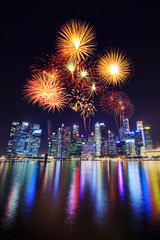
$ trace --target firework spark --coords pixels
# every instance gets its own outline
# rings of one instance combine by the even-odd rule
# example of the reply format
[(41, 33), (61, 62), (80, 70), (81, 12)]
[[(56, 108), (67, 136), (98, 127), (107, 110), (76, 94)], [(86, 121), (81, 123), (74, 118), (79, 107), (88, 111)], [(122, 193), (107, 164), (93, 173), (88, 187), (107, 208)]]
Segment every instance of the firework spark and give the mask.
[(31, 74), (36, 74), (36, 75), (45, 71), (46, 72), (51, 73), (51, 74), (55, 72), (55, 71), (59, 72), (63, 69), (61, 69), (64, 61), (62, 57), (58, 54), (43, 54), (43, 57), (37, 58), (35, 59), (35, 63), (30, 66)]
[(63, 56), (68, 59), (72, 59), (80, 61), (82, 58), (83, 60), (85, 56), (88, 56), (92, 54), (95, 46), (94, 40), (95, 36), (95, 32), (92, 30), (94, 29), (84, 22), (79, 21), (75, 20), (72, 19), (72, 20), (68, 22), (62, 26), (59, 32), (60, 36), (57, 37), (57, 47), (59, 51), (62, 55)]
[(107, 51), (104, 55), (103, 54), (100, 58), (98, 62), (97, 69), (97, 71), (100, 77), (101, 77), (105, 84), (110, 85), (116, 86), (117, 85), (121, 86), (121, 84), (125, 82), (129, 76), (131, 72), (131, 63), (130, 59), (126, 56), (126, 53), (118, 51), (119, 50), (109, 50), (111, 51)]
[(104, 112), (118, 116), (122, 115), (122, 113), (124, 117), (131, 117), (133, 113), (134, 109), (134, 107), (127, 95), (123, 92), (119, 91), (115, 92), (113, 91), (109, 91), (102, 95), (102, 96), (99, 103), (100, 107)]
[(48, 111), (53, 111), (57, 108), (58, 111), (63, 110), (67, 103), (67, 94), (65, 89), (63, 85), (58, 79), (57, 73), (53, 74), (49, 74), (45, 72), (44, 72), (37, 75), (33, 75), (32, 79), (28, 81), (24, 89), (25, 97), (28, 101), (28, 102), (32, 102), (33, 105), (37, 103), (38, 105), (44, 109), (48, 109)]

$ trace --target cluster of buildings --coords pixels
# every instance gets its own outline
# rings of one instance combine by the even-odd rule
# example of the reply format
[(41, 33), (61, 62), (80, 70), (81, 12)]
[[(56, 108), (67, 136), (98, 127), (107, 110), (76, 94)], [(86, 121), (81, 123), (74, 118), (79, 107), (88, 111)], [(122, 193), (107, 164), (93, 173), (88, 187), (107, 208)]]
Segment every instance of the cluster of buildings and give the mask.
[[(79, 125), (75, 124), (72, 128), (63, 124), (58, 128), (56, 133), (54, 132), (49, 136), (48, 141), (48, 157), (59, 159), (68, 159), (76, 157), (92, 157), (90, 158), (98, 157), (111, 156), (118, 155), (131, 157), (150, 156), (155, 156), (160, 156), (160, 150), (154, 150), (151, 135), (151, 130), (150, 126), (146, 125), (143, 126), (143, 121), (137, 121), (135, 131), (130, 131), (129, 122), (127, 118), (122, 120), (121, 126), (119, 130), (119, 136), (116, 136), (115, 133), (107, 129), (104, 123), (97, 122), (94, 127), (94, 131), (89, 134), (89, 136), (80, 135), (79, 129)], [(39, 152), (41, 140), (42, 130), (38, 124), (23, 122), (21, 124), (17, 121), (13, 121), (12, 125), (8, 145), (6, 153), (6, 157), (39, 157)]]
[(17, 121), (13, 121), (12, 124), (9, 138), (8, 145), (6, 152), (6, 157), (39, 157), (39, 153), (40, 145), (41, 141), (42, 129), (40, 129), (40, 125), (36, 124), (30, 124), (26, 122), (22, 122), (21, 124)]
[(119, 130), (119, 136), (115, 136), (115, 133), (109, 130), (107, 130), (105, 124), (97, 122), (94, 127), (94, 131), (87, 137), (80, 135), (79, 130), (79, 126), (75, 124), (72, 129), (68, 126), (64, 126), (64, 123), (57, 131), (57, 135), (54, 131), (51, 135), (48, 140), (48, 156), (55, 158), (64, 158), (89, 156), (93, 157), (97, 157), (111, 155), (117, 155), (134, 157), (137, 156), (145, 156), (146, 151), (153, 151), (153, 145), (151, 135), (151, 130), (150, 126), (143, 126), (143, 122), (139, 121), (136, 123), (137, 127), (136, 131), (130, 131), (129, 123), (129, 119), (124, 119), (121, 127)]

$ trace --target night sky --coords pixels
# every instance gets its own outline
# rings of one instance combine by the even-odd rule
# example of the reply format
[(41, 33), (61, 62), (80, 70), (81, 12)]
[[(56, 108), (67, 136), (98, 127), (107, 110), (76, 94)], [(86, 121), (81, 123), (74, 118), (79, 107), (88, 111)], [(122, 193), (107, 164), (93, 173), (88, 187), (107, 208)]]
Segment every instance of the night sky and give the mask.
[[(42, 1), (35, 1), (31, 2), (27, 1), (21, 1), (21, 3), (15, 1), (7, 2), (1, 7), (0, 18), (0, 27), (1, 35), (0, 40), (1, 78), (0, 105), (0, 154), (5, 153), (8, 141), (11, 124), (12, 120), (26, 121), (40, 124), (43, 130), (41, 153), (45, 152), (47, 148), (47, 119), (52, 120), (54, 132), (60, 126), (63, 121), (65, 125), (79, 124), (83, 133), (83, 122), (79, 114), (66, 110), (59, 114), (57, 111), (55, 114), (46, 112), (42, 109), (27, 103), (23, 98), (22, 91), (27, 78), (30, 77), (29, 66), (35, 62), (35, 57), (41, 57), (43, 53), (54, 53), (56, 36), (61, 25), (72, 18), (88, 22), (96, 31), (97, 53), (103, 53), (106, 47), (119, 48), (126, 51), (133, 61), (135, 70), (134, 75), (128, 84), (122, 88), (129, 96), (135, 107), (134, 115), (130, 120), (131, 130), (135, 129), (137, 120), (143, 120), (145, 124), (151, 125), (154, 144), (156, 146), (160, 146), (160, 114), (159, 110), (160, 100), (159, 101), (160, 85), (159, 73), (160, 67), (160, 19), (159, 8), (154, 1), (128, 1), (122, 1), (91, 1), (91, 4), (87, 1), (77, 1), (73, 2), (69, 1)], [(91, 123), (92, 129), (96, 121), (105, 123), (107, 128), (116, 131), (116, 126), (113, 117), (97, 111)]]

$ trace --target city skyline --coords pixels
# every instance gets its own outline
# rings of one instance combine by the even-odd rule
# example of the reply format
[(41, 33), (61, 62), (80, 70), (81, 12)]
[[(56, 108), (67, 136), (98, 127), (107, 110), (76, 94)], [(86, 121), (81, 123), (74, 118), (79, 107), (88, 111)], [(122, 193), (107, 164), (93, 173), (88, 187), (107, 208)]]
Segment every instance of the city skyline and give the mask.
[(143, 123), (143, 121), (136, 121), (136, 128), (130, 130), (129, 118), (124, 118), (122, 124), (119, 129), (119, 133), (117, 134), (106, 127), (105, 123), (99, 122), (95, 123), (93, 132), (90, 128), (89, 132), (83, 133), (78, 124), (75, 124), (71, 126), (66, 126), (63, 122), (56, 132), (53, 131), (51, 122), (48, 122), (48, 139), (46, 139), (47, 145), (47, 149), (42, 155), (40, 151), (41, 139), (42, 133), (43, 131), (38, 124), (25, 122), (21, 123), (17, 121), (12, 122), (12, 125), (7, 149), (6, 150), (6, 157), (13, 158), (18, 157), (22, 158), (27, 157), (36, 158), (44, 155), (47, 153), (49, 158), (50, 157), (57, 159), (69, 159), (73, 157), (90, 158), (110, 156), (118, 156), (143, 157), (149, 154), (154, 154), (154, 156), (159, 156), (160, 152), (160, 148), (155, 149), (153, 144), (152, 137), (152, 131), (150, 126)]
[[(91, 12), (89, 17), (87, 9), (82, 11), (82, 6), (79, 6), (79, 10), (72, 8), (67, 14), (58, 8), (54, 15), (50, 13), (46, 19), (42, 19), (42, 16), (34, 11), (38, 7), (39, 13), (43, 13), (44, 10), (41, 4), (28, 7), (24, 10), (22, 6), (15, 5), (14, 16), (12, 11), (8, 9), (9, 13), (2, 17), (2, 30), (4, 33), (2, 39), (2, 46), (5, 46), (2, 50), (2, 69), (1, 73), (2, 79), (2, 84), (1, 103), (1, 107), (0, 148), (3, 153), (5, 151), (9, 137), (10, 125), (12, 121), (18, 119), (22, 121), (36, 122), (41, 125), (45, 132), (44, 139), (47, 137), (47, 128), (46, 123), (48, 118), (52, 120), (56, 128), (61, 121), (66, 118), (66, 124), (71, 121), (76, 122), (82, 127), (82, 120), (79, 115), (69, 110), (67, 110), (59, 115), (57, 112), (53, 114), (43, 111), (36, 106), (27, 105), (21, 93), (25, 82), (29, 75), (29, 66), (34, 63), (36, 57), (41, 57), (44, 52), (54, 52), (55, 48), (55, 37), (59, 28), (68, 18), (77, 18), (85, 20), (94, 26), (97, 36), (97, 42), (100, 42), (99, 51), (103, 52), (105, 45), (119, 48), (128, 52), (129, 56), (133, 59), (135, 71), (134, 75), (129, 84), (122, 88), (131, 98), (135, 106), (135, 114), (131, 120), (134, 124), (137, 120), (142, 120), (152, 126), (154, 143), (158, 145), (160, 141), (159, 135), (160, 131), (160, 127), (159, 122), (160, 118), (158, 110), (159, 104), (157, 100), (157, 94), (159, 89), (158, 74), (158, 65), (159, 47), (158, 42), (160, 37), (158, 31), (158, 14), (156, 6), (139, 3), (134, 4), (130, 3), (126, 4), (122, 3), (113, 6), (112, 3), (108, 3), (107, 15), (98, 5), (97, 7), (88, 5)], [(115, 130), (115, 125), (113, 118), (98, 111), (92, 121), (92, 123), (99, 121), (112, 126), (114, 132)], [(45, 7), (46, 12), (53, 5), (48, 3)], [(98, 20), (94, 18), (95, 14), (99, 15)], [(113, 11), (115, 17), (114, 22), (112, 17)], [(110, 24), (110, 19), (112, 19), (112, 27)], [(11, 34), (13, 38), (11, 42), (10, 39)], [(121, 7), (122, 12), (119, 11), (119, 7)], [(28, 9), (31, 14), (28, 16)], [(41, 38), (38, 37), (41, 31)], [(21, 14), (24, 13), (24, 19)], [(41, 27), (44, 22), (44, 28)], [(50, 31), (51, 25), (53, 29)], [(101, 10), (103, 14), (100, 14)], [(38, 20), (37, 22), (35, 16)]]

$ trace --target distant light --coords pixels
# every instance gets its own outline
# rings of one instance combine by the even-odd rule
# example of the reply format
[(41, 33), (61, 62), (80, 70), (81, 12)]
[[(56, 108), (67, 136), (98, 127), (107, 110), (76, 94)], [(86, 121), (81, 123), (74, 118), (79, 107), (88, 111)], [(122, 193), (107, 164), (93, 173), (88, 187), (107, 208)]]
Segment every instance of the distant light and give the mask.
[(83, 136), (85, 135), (81, 135), (81, 138), (85, 137)]
[(144, 127), (145, 130), (149, 130), (150, 129), (149, 125), (148, 127)]
[(101, 125), (105, 126), (105, 124), (104, 123), (100, 123), (100, 126), (103, 126)]

